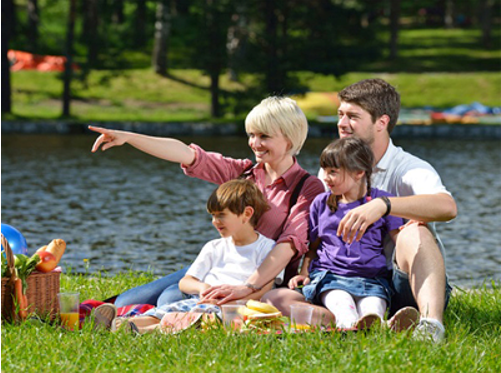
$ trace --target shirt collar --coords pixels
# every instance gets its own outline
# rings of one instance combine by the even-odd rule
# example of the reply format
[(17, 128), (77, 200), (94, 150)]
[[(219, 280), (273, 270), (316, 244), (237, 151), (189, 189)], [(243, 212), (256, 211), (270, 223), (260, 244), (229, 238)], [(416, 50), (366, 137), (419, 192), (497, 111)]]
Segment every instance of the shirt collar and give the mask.
[[(290, 188), (298, 179), (298, 174), (302, 169), (298, 163), (296, 157), (293, 157), (293, 165), (283, 174), (274, 181), (271, 185), (276, 184), (284, 183), (286, 188)], [(255, 177), (257, 173), (262, 173), (263, 178), (265, 172), (263, 163), (259, 163), (253, 170)]]
[(381, 171), (386, 170), (389, 166), (396, 153), (397, 150), (390, 137), (388, 146), (383, 156), (377, 164), (376, 163), (375, 171)]

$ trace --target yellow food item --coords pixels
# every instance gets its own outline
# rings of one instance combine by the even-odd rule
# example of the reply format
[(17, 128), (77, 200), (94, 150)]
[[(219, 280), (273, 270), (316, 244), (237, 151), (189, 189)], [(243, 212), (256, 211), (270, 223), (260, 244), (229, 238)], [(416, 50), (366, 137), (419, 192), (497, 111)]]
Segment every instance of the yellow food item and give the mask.
[(261, 302), (254, 300), (248, 300), (246, 307), (259, 312), (261, 313), (265, 313), (267, 314), (280, 312), (277, 308), (269, 304)]
[(46, 251), (47, 247), (47, 245), (45, 245), (41, 247), (36, 251), (36, 255), (37, 254), (41, 252)]
[(260, 314), (260, 312), (256, 310), (251, 309), (247, 307), (240, 307), (238, 311), (239, 313), (240, 314), (244, 316), (250, 316), (256, 314)]
[(282, 316), (281, 312), (277, 311), (279, 312), (269, 313), (258, 313), (250, 315), (247, 316), (247, 319), (250, 320), (271, 320), (273, 319), (282, 317)]
[(46, 251), (51, 253), (55, 256), (58, 263), (61, 259), (61, 258), (64, 253), (66, 248), (66, 244), (64, 240), (60, 239), (53, 239), (49, 244), (45, 250)]

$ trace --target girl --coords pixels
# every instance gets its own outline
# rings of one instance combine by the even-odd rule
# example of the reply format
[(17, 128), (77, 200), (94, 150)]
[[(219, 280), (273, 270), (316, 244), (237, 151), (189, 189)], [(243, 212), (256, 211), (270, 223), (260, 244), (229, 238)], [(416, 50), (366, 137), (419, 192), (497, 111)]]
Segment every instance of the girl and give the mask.
[[(286, 273), (296, 273), (301, 256), (307, 251), (307, 227), (310, 204), (317, 195), (324, 191), (321, 181), (314, 176), (308, 177), (308, 173), (298, 164), (296, 158), (306, 139), (308, 128), (306, 117), (294, 100), (283, 97), (269, 97), (252, 109), (245, 121), (248, 143), (256, 158), (256, 165), (250, 159), (233, 159), (220, 154), (206, 151), (194, 144), (187, 145), (177, 139), (146, 136), (129, 132), (90, 127), (90, 129), (101, 134), (94, 143), (92, 151), (104, 150), (127, 143), (142, 151), (167, 161), (180, 163), (185, 173), (190, 176), (199, 178), (213, 183), (220, 184), (240, 176), (253, 181), (264, 194), (271, 208), (261, 218), (256, 230), (268, 238), (275, 240), (278, 243), (261, 265), (248, 279), (245, 285), (222, 285), (209, 288), (201, 295), (205, 299), (219, 299), (221, 304), (230, 300), (245, 298), (258, 291), (266, 284), (273, 279), (291, 262)], [(115, 304), (119, 306), (141, 303), (160, 305), (174, 302), (183, 298), (178, 288), (178, 282), (186, 273), (187, 268), (145, 285), (131, 289), (118, 297)]]
[[(375, 198), (386, 199), (390, 194), (370, 187), (370, 182), (374, 157), (370, 147), (359, 138), (351, 137), (338, 140), (327, 146), (321, 154), (320, 163), (325, 175), (324, 180), (330, 191), (316, 197), (310, 208), (310, 250), (306, 256), (299, 275), (291, 279), (288, 288), (293, 289), (302, 284), (304, 300), (324, 306), (334, 314), (337, 328), (367, 328), (375, 321), (383, 320), (391, 295), (385, 256), (383, 250), (383, 240), (388, 233), (394, 239), (399, 227), (404, 224), (403, 219), (386, 215), (367, 228), (365, 233), (360, 240), (355, 240), (353, 236), (342, 237), (338, 224), (348, 211)], [(411, 318), (416, 319), (417, 315), (413, 314)], [(359, 229), (366, 228), (360, 225)]]

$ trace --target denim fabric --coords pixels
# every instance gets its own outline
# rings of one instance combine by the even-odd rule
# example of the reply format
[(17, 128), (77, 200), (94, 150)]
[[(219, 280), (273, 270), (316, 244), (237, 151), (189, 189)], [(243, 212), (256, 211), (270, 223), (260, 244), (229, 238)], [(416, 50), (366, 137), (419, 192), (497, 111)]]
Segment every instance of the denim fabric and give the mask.
[[(392, 276), (392, 281), (393, 295), (391, 301), (391, 306), (389, 316), (390, 317), (397, 311), (402, 308), (407, 306), (411, 306), (417, 309), (419, 309), (416, 302), (412, 292), (407, 273), (397, 268), (395, 263)], [(445, 301), (445, 305), (444, 309), (446, 308), (449, 301), (452, 289), (446, 278)]]
[(169, 304), (184, 299), (183, 294), (179, 289), (178, 284), (180, 280), (184, 277), (189, 268), (189, 266), (152, 282), (147, 284), (130, 289), (118, 296), (115, 302), (116, 307), (120, 307), (132, 304), (151, 304), (157, 306), (161, 306), (165, 304)]
[(385, 299), (389, 304), (392, 295), (392, 291), (388, 281), (384, 277), (369, 278), (340, 276), (328, 271), (321, 270), (319, 271), (313, 271), (310, 275), (311, 283), (303, 287), (302, 292), (306, 300), (321, 305), (320, 294), (323, 292), (336, 289), (343, 290), (349, 293), (353, 296), (360, 297), (375, 296)]

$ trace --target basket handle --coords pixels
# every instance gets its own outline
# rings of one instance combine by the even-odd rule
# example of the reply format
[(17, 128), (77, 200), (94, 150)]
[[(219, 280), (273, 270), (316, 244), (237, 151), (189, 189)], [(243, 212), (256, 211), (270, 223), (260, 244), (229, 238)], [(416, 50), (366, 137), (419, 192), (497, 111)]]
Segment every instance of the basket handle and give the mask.
[(15, 262), (14, 254), (13, 253), (9, 243), (3, 234), (1, 234), (1, 243), (4, 249), (10, 274), (11, 274), (10, 280), (12, 283), (16, 279)]

